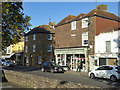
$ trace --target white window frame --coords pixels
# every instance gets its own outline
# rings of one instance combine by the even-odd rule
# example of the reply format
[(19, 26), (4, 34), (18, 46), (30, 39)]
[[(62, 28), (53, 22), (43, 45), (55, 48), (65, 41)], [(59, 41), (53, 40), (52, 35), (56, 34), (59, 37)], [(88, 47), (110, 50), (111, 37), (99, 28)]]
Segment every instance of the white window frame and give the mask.
[(33, 52), (37, 51), (36, 50), (36, 47), (34, 43), (33, 48)]
[(33, 35), (33, 40), (35, 40), (36, 39), (36, 35), (34, 33)]
[(38, 56), (38, 64), (41, 64), (42, 62), (42, 56)]
[[(52, 40), (52, 34), (48, 34), (48, 40)], [(50, 35), (50, 39), (49, 37)]]
[[(84, 41), (87, 40), (88, 40), (88, 32), (84, 32), (86, 33), (82, 33), (82, 46), (88, 46), (88, 44), (84, 44)], [(87, 36), (86, 38), (84, 37)]]
[(71, 22), (71, 30), (76, 30), (76, 21), (72, 21), (74, 22)]
[[(106, 44), (106, 52), (110, 53), (111, 51), (111, 41), (107, 41), (105, 42)], [(109, 46), (110, 50), (110, 51), (107, 50), (107, 46), (108, 48), (107, 43), (108, 42), (110, 42), (110, 48)]]
[(25, 46), (25, 52), (28, 52), (28, 46)]
[[(52, 44), (48, 44), (48, 49), (47, 50), (48, 52), (52, 52)], [(49, 48), (50, 48), (50, 49), (49, 50)]]
[(26, 43), (28, 40), (28, 36), (26, 36)]
[(88, 18), (84, 18), (83, 20), (82, 18), (82, 28), (84, 28), (88, 27)]

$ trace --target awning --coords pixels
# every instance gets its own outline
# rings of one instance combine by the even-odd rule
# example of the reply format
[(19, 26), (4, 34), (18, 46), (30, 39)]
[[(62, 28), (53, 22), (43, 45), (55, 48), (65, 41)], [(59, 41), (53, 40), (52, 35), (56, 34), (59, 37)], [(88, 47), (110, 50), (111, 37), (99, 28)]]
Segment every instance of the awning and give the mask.
[(16, 53), (13, 53), (9, 55), (2, 56), (2, 58), (9, 58), (15, 54)]

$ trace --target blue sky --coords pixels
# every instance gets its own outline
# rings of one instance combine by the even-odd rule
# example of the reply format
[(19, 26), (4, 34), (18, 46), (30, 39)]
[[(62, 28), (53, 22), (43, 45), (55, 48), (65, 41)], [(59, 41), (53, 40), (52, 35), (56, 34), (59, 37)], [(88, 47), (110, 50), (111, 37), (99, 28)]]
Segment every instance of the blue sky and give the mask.
[(80, 14), (80, 13), (84, 13), (86, 14), (92, 10), (96, 8), (96, 5), (103, 4), (107, 5), (107, 10), (108, 12), (116, 14), (118, 17), (118, 3), (116, 2), (96, 2), (98, 3), (94, 2), (23, 2), (23, 6), (25, 15), (27, 15), (31, 17), (31, 21), (29, 22), (33, 25), (30, 27), (31, 29), (37, 26), (45, 24), (48, 25), (49, 22), (49, 18), (51, 19), (50, 21), (53, 22), (57, 23), (67, 16), (69, 15), (73, 15), (76, 16)]

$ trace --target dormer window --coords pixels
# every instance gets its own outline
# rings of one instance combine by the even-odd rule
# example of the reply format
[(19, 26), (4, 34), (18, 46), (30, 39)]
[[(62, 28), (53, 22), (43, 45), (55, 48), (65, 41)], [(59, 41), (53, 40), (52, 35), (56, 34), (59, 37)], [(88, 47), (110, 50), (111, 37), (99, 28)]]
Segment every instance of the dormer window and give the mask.
[(84, 18), (83, 20), (82, 18), (82, 28), (84, 28), (88, 27), (88, 18)]
[(71, 30), (75, 30), (76, 28), (76, 21), (73, 21), (71, 24)]
[(48, 34), (48, 40), (52, 40), (52, 34)]
[(33, 34), (33, 40), (35, 40), (35, 34)]

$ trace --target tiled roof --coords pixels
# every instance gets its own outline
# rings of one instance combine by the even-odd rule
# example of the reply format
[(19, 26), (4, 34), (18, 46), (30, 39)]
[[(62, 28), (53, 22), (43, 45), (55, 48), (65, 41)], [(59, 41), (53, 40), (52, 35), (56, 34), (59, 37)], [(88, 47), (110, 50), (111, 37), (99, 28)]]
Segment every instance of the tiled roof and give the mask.
[(54, 30), (49, 27), (51, 26), (47, 25), (41, 25), (39, 26), (38, 26), (34, 28), (26, 34), (25, 35), (25, 36), (34, 34), (39, 33), (54, 33)]
[(76, 16), (70, 15), (68, 15), (68, 16), (61, 20), (57, 25), (60, 25), (68, 22), (74, 19)]
[(112, 26), (107, 29), (101, 32), (102, 33), (106, 33), (114, 31), (118, 31), (120, 29), (118, 27), (114, 27)]
[(82, 18), (89, 17), (94, 15), (106, 18), (118, 21), (120, 21), (120, 18), (114, 14), (113, 13), (109, 13), (109, 12), (97, 9), (95, 9), (86, 14), (82, 13), (77, 16), (68, 15), (68, 16), (59, 22), (56, 26), (58, 26), (66, 23), (71, 21), (78, 20)]
[(104, 17), (111, 19), (116, 20), (118, 21), (120, 18), (114, 14), (113, 13), (109, 13), (109, 12), (97, 9), (95, 9), (93, 10), (87, 14), (85, 15), (84, 16), (84, 17), (88, 17), (91, 16), (96, 15)]

